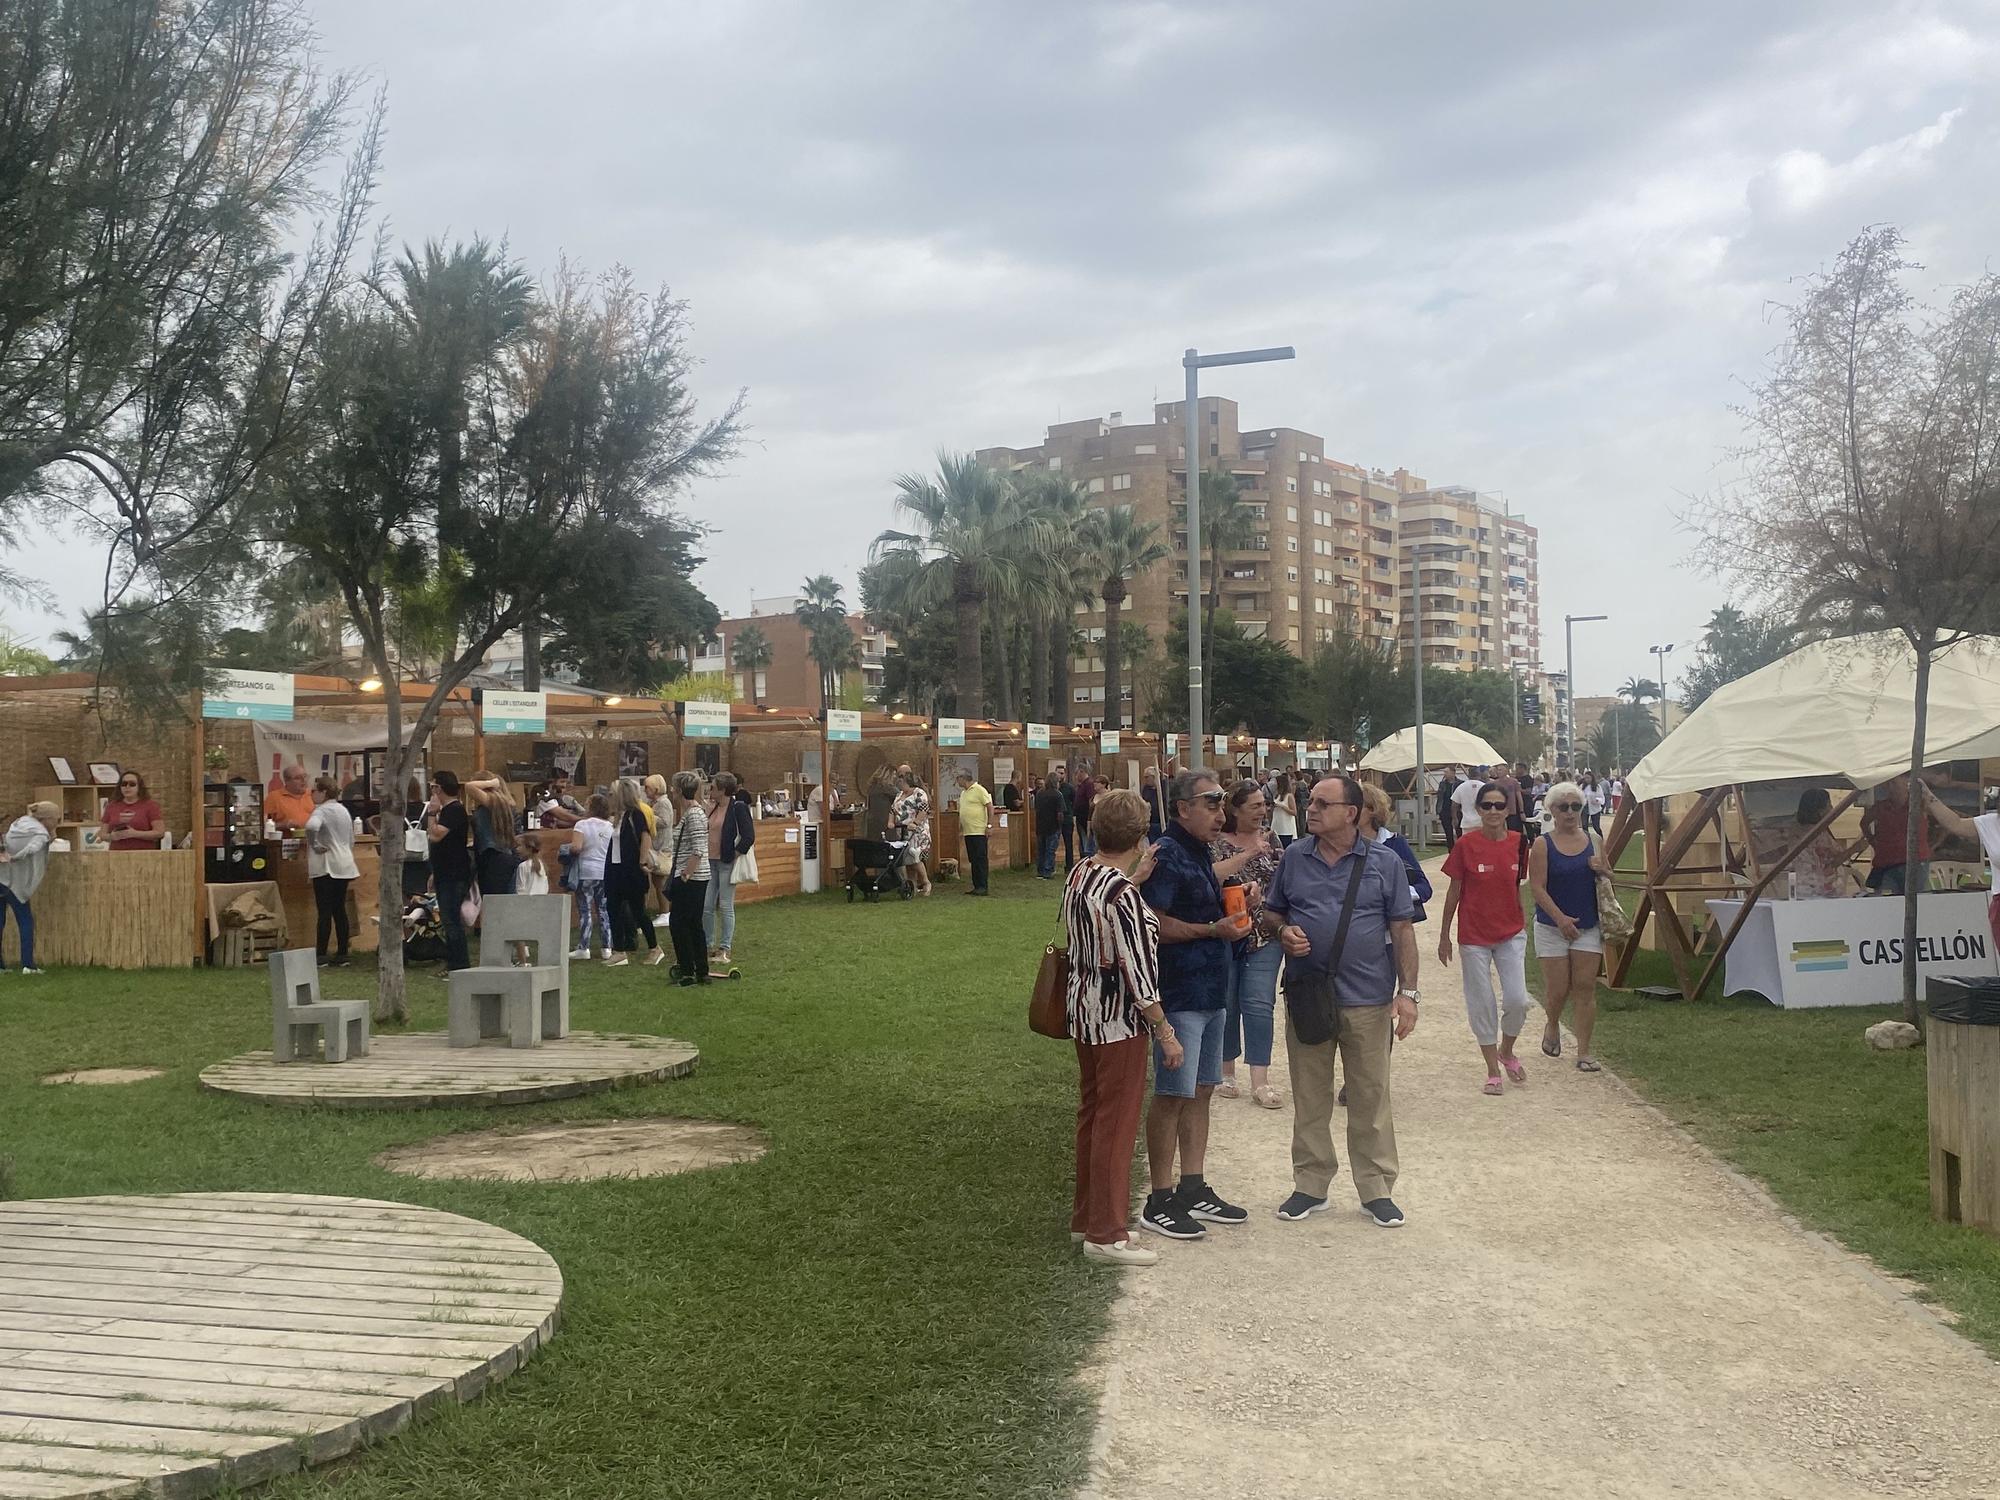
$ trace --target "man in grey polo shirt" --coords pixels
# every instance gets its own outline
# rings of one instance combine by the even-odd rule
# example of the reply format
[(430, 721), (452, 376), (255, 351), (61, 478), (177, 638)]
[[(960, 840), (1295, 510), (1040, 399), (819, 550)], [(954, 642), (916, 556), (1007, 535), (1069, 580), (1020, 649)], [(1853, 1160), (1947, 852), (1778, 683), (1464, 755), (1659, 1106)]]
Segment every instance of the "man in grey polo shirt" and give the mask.
[[(1314, 785), (1306, 813), (1306, 834), (1288, 848), (1265, 896), (1261, 923), (1278, 937), (1286, 954), (1287, 1052), (1294, 1098), (1294, 1192), (1277, 1211), (1280, 1219), (1299, 1220), (1327, 1207), (1328, 1191), (1339, 1166), (1331, 1135), (1336, 1046), (1346, 1078), (1348, 1155), (1361, 1206), (1381, 1228), (1399, 1227), (1405, 1219), (1390, 1195), (1399, 1172), (1390, 1096), (1390, 1041), (1409, 1036), (1418, 1021), (1417, 956), (1406, 870), (1396, 853), (1357, 835), (1363, 797), (1358, 783), (1344, 776), (1328, 776)], [(1338, 1021), (1335, 1038), (1312, 1045), (1299, 1039), (1295, 1008), (1316, 980), (1331, 974)], [(1362, 861), (1353, 912), (1337, 963), (1332, 952), (1356, 859)]]

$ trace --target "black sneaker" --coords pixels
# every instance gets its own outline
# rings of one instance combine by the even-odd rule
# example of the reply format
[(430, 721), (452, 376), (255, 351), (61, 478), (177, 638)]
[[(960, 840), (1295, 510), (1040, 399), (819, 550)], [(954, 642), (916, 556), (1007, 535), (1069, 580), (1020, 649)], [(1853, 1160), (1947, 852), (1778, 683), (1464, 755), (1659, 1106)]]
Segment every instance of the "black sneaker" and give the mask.
[(1363, 1211), (1368, 1213), (1378, 1227), (1393, 1228), (1404, 1226), (1405, 1220), (1402, 1212), (1391, 1199), (1384, 1197), (1363, 1204)]
[(1228, 1203), (1204, 1182), (1191, 1183), (1184, 1181), (1177, 1193), (1178, 1201), (1186, 1213), (1197, 1221), (1229, 1225), (1244, 1223), (1248, 1217), (1247, 1210)]
[(1328, 1208), (1328, 1200), (1323, 1197), (1316, 1197), (1295, 1191), (1277, 1208), (1277, 1218), (1288, 1221), (1302, 1221), (1312, 1214)]
[(1189, 1240), (1203, 1238), (1206, 1232), (1202, 1224), (1190, 1217), (1174, 1194), (1168, 1191), (1156, 1191), (1150, 1194), (1140, 1216), (1140, 1224), (1143, 1229), (1172, 1239)]

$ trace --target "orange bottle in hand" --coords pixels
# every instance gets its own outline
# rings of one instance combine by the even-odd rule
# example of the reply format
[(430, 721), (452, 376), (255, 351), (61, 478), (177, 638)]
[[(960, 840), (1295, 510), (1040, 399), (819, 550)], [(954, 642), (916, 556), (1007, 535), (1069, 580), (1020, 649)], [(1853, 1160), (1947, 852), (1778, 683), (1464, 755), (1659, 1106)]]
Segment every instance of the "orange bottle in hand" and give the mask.
[(1250, 927), (1250, 920), (1247, 913), (1246, 892), (1241, 885), (1230, 885), (1224, 887), (1222, 892), (1226, 921), (1234, 937), (1240, 938), (1248, 934)]

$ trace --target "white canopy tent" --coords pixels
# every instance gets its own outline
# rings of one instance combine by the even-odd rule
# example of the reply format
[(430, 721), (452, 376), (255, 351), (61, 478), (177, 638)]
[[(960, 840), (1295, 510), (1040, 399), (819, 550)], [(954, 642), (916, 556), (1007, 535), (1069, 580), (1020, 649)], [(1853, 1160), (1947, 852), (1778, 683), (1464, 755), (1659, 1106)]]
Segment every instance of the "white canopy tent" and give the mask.
[[(1817, 642), (1722, 688), (1701, 704), (1631, 771), (1627, 782), (1636, 799), (1645, 800), (1733, 785), (1800, 778), (1844, 779), (1856, 787), (1870, 787), (1909, 769), (1915, 719), (1915, 654), (1898, 631)], [(1934, 657), (1928, 701), (1925, 760), (1932, 764), (2000, 755), (2000, 640), (1975, 636)]]
[[(1426, 723), (1423, 727), (1424, 755), (1428, 767), (1453, 765), (1488, 766), (1503, 763), (1505, 758), (1481, 737), (1453, 726)], [(1416, 729), (1412, 727), (1398, 732), (1373, 747), (1359, 763), (1359, 769), (1388, 773), (1408, 771), (1416, 767)]]

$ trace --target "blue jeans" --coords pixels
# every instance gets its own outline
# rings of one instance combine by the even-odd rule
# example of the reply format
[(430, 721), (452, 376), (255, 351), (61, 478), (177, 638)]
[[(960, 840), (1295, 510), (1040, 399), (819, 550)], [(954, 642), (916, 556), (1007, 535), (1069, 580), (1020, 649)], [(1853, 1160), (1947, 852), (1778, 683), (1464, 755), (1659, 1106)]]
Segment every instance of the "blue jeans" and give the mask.
[(1059, 833), (1051, 832), (1040, 835), (1037, 868), (1038, 874), (1044, 878), (1052, 877), (1055, 869), (1056, 853), (1060, 837)]
[(1094, 857), (1098, 850), (1097, 842), (1089, 827), (1086, 823), (1081, 829), (1081, 856), (1086, 859)]
[(711, 864), (711, 873), (705, 898), (704, 913), (704, 936), (709, 949), (732, 950), (735, 919), (735, 904), (732, 862), (713, 860)]
[(433, 879), (446, 951), (445, 966), (448, 971), (471, 967), (467, 937), (463, 924), (461, 908), (470, 892), (472, 882), (460, 876), (437, 873)]
[(1261, 1068), (1270, 1066), (1275, 1032), (1274, 1018), (1277, 980), (1282, 963), (1282, 948), (1274, 939), (1241, 958), (1232, 958), (1227, 999), (1223, 1060), (1233, 1062), (1240, 1056), (1251, 1067)]
[(8, 887), (0, 884), (0, 933), (4, 933), (4, 912), (12, 912), (19, 927), (19, 955), (21, 969), (35, 968), (34, 951), (35, 926), (30, 903), (20, 898)]

